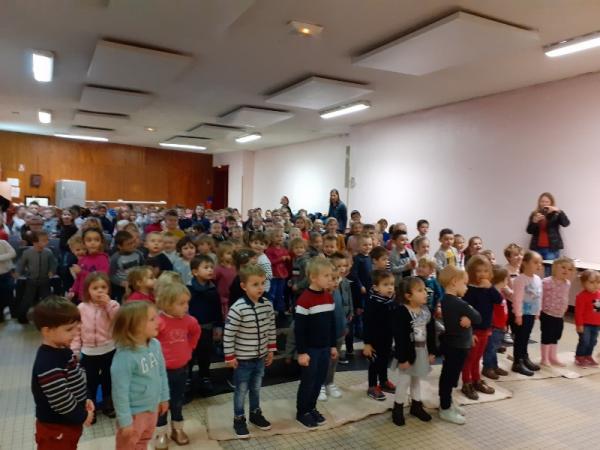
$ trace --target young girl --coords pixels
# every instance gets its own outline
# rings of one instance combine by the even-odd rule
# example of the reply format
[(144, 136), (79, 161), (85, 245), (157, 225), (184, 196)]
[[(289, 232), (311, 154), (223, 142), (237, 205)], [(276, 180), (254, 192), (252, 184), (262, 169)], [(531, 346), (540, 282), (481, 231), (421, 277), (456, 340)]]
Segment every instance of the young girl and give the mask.
[(158, 416), (166, 413), (169, 408), (169, 387), (165, 364), (159, 341), (155, 338), (158, 333), (158, 316), (155, 306), (145, 302), (132, 302), (121, 307), (114, 320), (113, 335), (117, 348), (111, 367), (113, 401), (117, 418), (116, 450), (145, 450), (154, 433)]
[(155, 277), (153, 269), (148, 266), (140, 266), (133, 268), (129, 271), (127, 280), (128, 284), (125, 297), (126, 301), (124, 302), (143, 301), (153, 304), (155, 303), (153, 292), (154, 291)]
[(487, 342), (492, 330), (492, 322), (494, 305), (502, 304), (502, 298), (491, 282), (493, 278), (492, 267), (488, 259), (481, 255), (475, 255), (470, 258), (467, 267), (469, 281), (468, 290), (462, 299), (480, 313), (481, 321), (477, 324), (473, 324), (474, 343), (470, 350), (462, 370), (462, 392), (468, 399), (478, 400), (478, 392), (486, 394), (492, 394), (496, 391), (483, 380), (480, 375), (480, 362), (487, 345)]
[(66, 209), (62, 211), (58, 225), (59, 247), (62, 253), (69, 251), (68, 244), (68, 240), (78, 231), (77, 227), (74, 223), (73, 213), (69, 210)]
[(508, 316), (508, 309), (506, 300), (502, 293), (507, 285), (509, 278), (508, 270), (504, 267), (498, 266), (493, 266), (493, 275), (492, 284), (502, 297), (502, 303), (493, 305), (492, 328), (483, 357), (483, 364), (482, 375), (494, 380), (500, 379), (498, 377), (508, 375), (508, 372), (498, 366), (497, 354), (500, 348), (506, 331)]
[(597, 337), (600, 330), (600, 273), (590, 270), (586, 270), (579, 276), (584, 289), (576, 296), (575, 313), (575, 319), (576, 329), (579, 336), (579, 340), (576, 351), (575, 361), (578, 366), (589, 367), (598, 366), (597, 362), (593, 359), (592, 354), (597, 341)]
[(496, 259), (495, 255), (492, 250), (488, 249), (484, 250), (482, 250), (479, 254), (485, 257), (489, 261), (492, 266), (496, 265)]
[(422, 236), (416, 238), (413, 242), (413, 249), (415, 253), (415, 258), (418, 262), (421, 258), (429, 256), (430, 247), (430, 243), (429, 238)]
[(295, 221), (295, 226), (300, 230), (301, 236), (305, 241), (309, 241), (309, 226), (307, 222), (309, 220), (303, 217), (297, 217)]
[(562, 256), (561, 258), (554, 260), (552, 267), (552, 275), (543, 279), (542, 283), (543, 287), (543, 291), (540, 318), (541, 338), (541, 365), (547, 366), (552, 365), (562, 367), (566, 366), (557, 358), (557, 346), (558, 342), (562, 336), (564, 322), (563, 318), (568, 308), (569, 294), (571, 283), (569, 279), (571, 273), (574, 269), (574, 264), (572, 260)]
[(83, 244), (86, 250), (86, 254), (78, 258), (78, 263), (72, 266), (72, 272), (76, 274), (75, 280), (71, 290), (80, 301), (85, 296), (84, 281), (89, 273), (94, 272), (100, 272), (108, 274), (110, 267), (109, 257), (104, 251), (105, 245), (104, 236), (100, 228), (87, 228), (82, 233), (82, 238)]
[[(98, 386), (102, 386), (103, 412), (109, 417), (114, 418), (115, 414), (111, 398), (111, 388), (110, 369), (115, 351), (115, 345), (111, 335), (111, 324), (119, 308), (118, 302), (110, 299), (109, 294), (110, 281), (107, 275), (101, 272), (92, 272), (86, 278), (84, 284), (84, 294), (78, 307), (81, 317), (81, 324), (71, 344), (71, 349), (80, 359), (80, 364), (86, 371), (88, 398), (95, 402)], [(96, 421), (95, 415), (92, 424)]]
[(214, 271), (215, 279), (214, 279), (221, 302), (221, 307), (224, 320), (226, 319), (229, 308), (229, 297), (231, 284), (236, 275), (236, 271), (233, 260), (234, 245), (229, 242), (221, 242), (217, 248), (217, 264)]
[(273, 277), (271, 280), (271, 289), (268, 294), (273, 304), (274, 310), (279, 314), (279, 320), (285, 319), (286, 301), (286, 282), (289, 276), (289, 269), (291, 257), (284, 245), (284, 238), (282, 230), (272, 232), (269, 240), (270, 244), (265, 253), (271, 262)]
[[(193, 350), (197, 345), (201, 332), (200, 327), (196, 319), (188, 314), (190, 295), (189, 290), (182, 283), (172, 282), (161, 287), (157, 295), (157, 305), (161, 311), (158, 318), (159, 325), (157, 338), (161, 345), (166, 365), (170, 396), (169, 408), (171, 412), (171, 424), (172, 428), (171, 437), (178, 445), (185, 445), (189, 443), (189, 439), (183, 429), (183, 422), (182, 409), (184, 402), (186, 382), (188, 374), (188, 364), (191, 359)], [(155, 449), (168, 448), (167, 427), (167, 413), (158, 417)], [(166, 274), (162, 273), (161, 278)]]
[(480, 252), (483, 247), (482, 239), (478, 236), (474, 236), (469, 239), (467, 247), (465, 251), (465, 256), (464, 263), (466, 267), (470, 258), (480, 253)]
[(529, 357), (527, 348), (529, 339), (536, 317), (540, 312), (542, 292), (542, 281), (538, 275), (542, 268), (542, 258), (537, 252), (531, 251), (527, 251), (523, 257), (523, 262), (521, 266), (521, 274), (516, 277), (513, 281), (513, 295), (512, 304), (514, 316), (514, 342), (512, 371), (528, 376), (532, 376), (540, 367), (532, 362)]
[(465, 267), (465, 252), (464, 254), (465, 246), (465, 239), (463, 235), (459, 234), (454, 234), (454, 246), (458, 253), (458, 257), (457, 266), (462, 269)]
[[(239, 273), (241, 268), (249, 264), (257, 264), (257, 254), (252, 249), (242, 248), (234, 253), (233, 260), (235, 264), (236, 274)], [(244, 291), (241, 287), (240, 277), (237, 274), (232, 281), (229, 288), (229, 294), (228, 307), (230, 307), (240, 298), (244, 297)]]
[(395, 425), (401, 426), (405, 424), (403, 409), (407, 393), (410, 386), (411, 403), (410, 414), (425, 422), (430, 421), (432, 417), (423, 408), (420, 389), (420, 380), (426, 377), (431, 369), (430, 365), (434, 360), (437, 353), (435, 339), (435, 323), (427, 305), (427, 293), (425, 283), (419, 277), (409, 277), (401, 280), (397, 301), (399, 307), (394, 310), (393, 323), (395, 350), (395, 356), (398, 362), (398, 369), (399, 375), (396, 387), (394, 407), (392, 413), (392, 419)]
[(344, 235), (337, 232), (339, 227), (337, 219), (333, 217), (329, 217), (326, 222), (325, 231), (324, 237), (328, 235), (334, 236), (336, 237), (337, 251), (344, 251), (346, 247)]
[(190, 285), (193, 277), (191, 271), (190, 264), (192, 259), (196, 256), (197, 250), (196, 246), (192, 238), (188, 236), (185, 236), (178, 241), (176, 245), (176, 249), (179, 256), (174, 263), (174, 270), (181, 275), (182, 281), (186, 286)]

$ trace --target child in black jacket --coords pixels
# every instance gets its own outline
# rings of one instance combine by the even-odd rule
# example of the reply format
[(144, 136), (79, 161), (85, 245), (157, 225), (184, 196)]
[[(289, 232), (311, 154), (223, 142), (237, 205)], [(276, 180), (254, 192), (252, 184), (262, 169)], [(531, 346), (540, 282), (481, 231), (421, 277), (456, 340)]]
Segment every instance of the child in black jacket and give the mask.
[(410, 414), (426, 422), (431, 420), (431, 416), (423, 408), (423, 404), (421, 400), (420, 381), (427, 376), (431, 369), (430, 365), (434, 360), (437, 353), (435, 335), (435, 321), (427, 305), (427, 292), (425, 284), (420, 277), (409, 277), (401, 280), (397, 300), (399, 306), (394, 311), (392, 324), (395, 346), (395, 356), (398, 362), (398, 368), (399, 376), (396, 388), (396, 396), (392, 416), (393, 422), (400, 427), (405, 424), (403, 409), (407, 392), (410, 386), (411, 403)]

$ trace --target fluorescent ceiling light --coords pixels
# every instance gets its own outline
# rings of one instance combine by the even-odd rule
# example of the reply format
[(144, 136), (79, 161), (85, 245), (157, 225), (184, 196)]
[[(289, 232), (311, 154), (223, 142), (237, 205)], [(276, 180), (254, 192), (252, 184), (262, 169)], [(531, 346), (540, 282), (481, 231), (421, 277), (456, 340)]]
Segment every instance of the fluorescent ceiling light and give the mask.
[(370, 103), (365, 101), (360, 102), (342, 106), (337, 108), (326, 111), (320, 112), (320, 117), (324, 119), (328, 119), (352, 113), (356, 112), (370, 108)]
[(33, 52), (33, 69), (34, 79), (39, 82), (48, 82), (52, 81), (53, 73), (53, 64), (54, 56), (52, 52), (46, 51), (39, 51), (37, 50)]
[(254, 141), (262, 138), (262, 135), (259, 133), (253, 133), (234, 139), (239, 143), (246, 143)]
[(549, 57), (556, 57), (590, 49), (600, 46), (600, 32), (596, 32), (564, 41), (550, 45), (545, 48), (545, 54)]
[(52, 115), (51, 111), (47, 110), (39, 110), (38, 113), (38, 118), (39, 122), (43, 124), (47, 124), (51, 123), (52, 119)]
[(288, 23), (294, 31), (300, 34), (307, 36), (313, 36), (321, 34), (323, 30), (323, 26), (318, 25), (299, 21), (293, 20)]
[(65, 138), (69, 139), (86, 140), (100, 142), (107, 142), (108, 138), (103, 137), (89, 136), (82, 135), (60, 134), (54, 134), (55, 137)]
[(163, 147), (167, 147), (181, 149), (204, 150), (208, 149), (207, 148), (207, 147), (188, 144), (179, 144), (164, 142), (162, 142), (158, 144)]

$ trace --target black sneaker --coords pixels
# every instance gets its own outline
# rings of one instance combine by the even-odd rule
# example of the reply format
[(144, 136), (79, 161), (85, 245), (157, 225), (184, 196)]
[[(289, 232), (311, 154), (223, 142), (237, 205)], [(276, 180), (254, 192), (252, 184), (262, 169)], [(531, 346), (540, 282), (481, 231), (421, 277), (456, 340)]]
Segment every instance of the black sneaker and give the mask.
[(316, 429), (318, 426), (315, 420), (310, 412), (308, 412), (296, 417), (296, 420), (306, 428), (311, 429)]
[(345, 356), (340, 356), (337, 363), (346, 365), (350, 363), (349, 359)]
[(326, 423), (326, 418), (317, 410), (315, 409), (310, 412), (310, 413), (312, 416), (317, 425), (320, 426)]
[(267, 431), (271, 429), (271, 423), (267, 420), (265, 418), (262, 414), (260, 407), (253, 412), (250, 412), (249, 422), (251, 423), (263, 431)]
[(115, 408), (109, 407), (103, 409), (103, 414), (110, 418), (114, 418), (116, 417), (116, 413), (114, 409)]
[(241, 416), (243, 417), (234, 417), (233, 426), (235, 433), (236, 437), (240, 439), (246, 439), (250, 437), (250, 434), (248, 430), (245, 417)]

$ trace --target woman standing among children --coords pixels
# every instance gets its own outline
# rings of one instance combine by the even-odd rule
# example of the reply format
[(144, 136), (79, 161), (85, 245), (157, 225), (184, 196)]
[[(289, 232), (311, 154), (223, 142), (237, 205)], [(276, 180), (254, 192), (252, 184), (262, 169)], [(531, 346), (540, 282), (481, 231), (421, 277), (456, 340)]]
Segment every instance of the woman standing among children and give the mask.
[(337, 189), (332, 189), (330, 192), (330, 201), (329, 206), (328, 217), (333, 217), (337, 220), (338, 224), (338, 229), (342, 234), (345, 232), (347, 223), (347, 210), (346, 206), (340, 199), (339, 193)]
[(576, 351), (575, 361), (578, 366), (589, 366), (594, 367), (599, 364), (593, 359), (592, 354), (597, 342), (597, 337), (600, 330), (600, 273), (590, 270), (586, 270), (579, 276), (584, 289), (576, 296), (575, 313), (575, 323), (577, 332), (579, 336), (579, 340)]
[(532, 235), (530, 245), (530, 249), (535, 251), (541, 255), (544, 260), (553, 260), (558, 258), (563, 247), (563, 242), (560, 233), (560, 227), (566, 227), (570, 225), (570, 221), (564, 212), (556, 206), (554, 196), (548, 192), (544, 192), (539, 196), (537, 208), (530, 214), (526, 231)]

